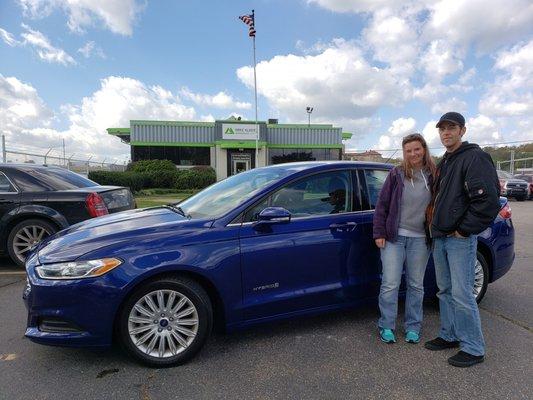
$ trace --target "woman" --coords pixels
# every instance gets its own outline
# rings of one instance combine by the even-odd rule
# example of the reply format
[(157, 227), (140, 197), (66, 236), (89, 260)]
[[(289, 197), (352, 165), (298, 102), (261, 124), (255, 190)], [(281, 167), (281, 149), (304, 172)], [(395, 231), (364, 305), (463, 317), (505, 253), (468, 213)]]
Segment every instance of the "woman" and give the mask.
[(379, 297), (379, 305), (381, 316), (378, 322), (380, 338), (387, 343), (396, 343), (395, 331), (398, 303), (398, 292), (404, 267), (407, 287), (405, 306), (405, 340), (409, 343), (418, 343), (420, 339), (420, 331), (423, 313), (424, 288), (423, 283), (426, 266), (430, 252), (426, 239), (425, 218), (425, 211), (431, 199), (431, 188), (436, 167), (431, 157), (425, 139), (419, 134), (410, 134), (402, 139), (403, 163), (391, 170), (380, 193), (374, 214), (373, 235), (376, 245), (380, 248), (383, 274)]

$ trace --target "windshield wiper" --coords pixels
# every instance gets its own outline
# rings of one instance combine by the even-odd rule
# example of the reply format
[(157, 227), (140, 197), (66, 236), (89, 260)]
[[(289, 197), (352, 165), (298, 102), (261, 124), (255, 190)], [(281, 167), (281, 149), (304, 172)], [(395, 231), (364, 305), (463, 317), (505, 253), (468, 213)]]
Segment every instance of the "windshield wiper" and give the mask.
[(167, 207), (171, 209), (184, 217), (188, 219), (192, 219), (190, 215), (185, 213), (183, 209), (175, 203), (171, 203), (164, 206)]

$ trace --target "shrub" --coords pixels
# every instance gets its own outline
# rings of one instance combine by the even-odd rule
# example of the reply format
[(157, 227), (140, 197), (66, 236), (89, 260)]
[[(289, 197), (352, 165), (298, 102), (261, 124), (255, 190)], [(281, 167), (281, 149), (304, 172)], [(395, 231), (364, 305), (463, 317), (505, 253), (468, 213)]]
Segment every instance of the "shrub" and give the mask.
[(148, 172), (175, 171), (176, 171), (176, 167), (172, 161), (168, 160), (141, 160), (128, 165), (128, 170), (135, 172), (143, 173)]
[(129, 171), (124, 172), (106, 171), (91, 171), (87, 177), (101, 185), (122, 186), (130, 188), (131, 192), (136, 192), (146, 187), (149, 180), (146, 175)]
[(195, 168), (184, 170), (179, 170), (179, 172), (175, 186), (178, 190), (193, 189), (202, 189), (216, 182), (216, 175), (214, 170), (210, 167), (193, 167)]
[(176, 184), (179, 173), (174, 167), (173, 171), (166, 170), (156, 171), (151, 171), (142, 173), (146, 180), (144, 188), (174, 188)]

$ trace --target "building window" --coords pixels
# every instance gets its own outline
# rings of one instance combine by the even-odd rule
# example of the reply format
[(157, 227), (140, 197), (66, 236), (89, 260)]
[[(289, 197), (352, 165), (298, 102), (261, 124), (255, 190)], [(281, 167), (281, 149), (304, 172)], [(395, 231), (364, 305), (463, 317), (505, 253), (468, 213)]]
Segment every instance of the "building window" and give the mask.
[(133, 146), (133, 161), (156, 159), (164, 159), (172, 161), (175, 165), (210, 165), (210, 147), (190, 147), (168, 146)]
[(269, 149), (270, 159), (270, 164), (277, 164), (289, 162), (306, 161), (340, 160), (340, 149), (308, 149), (304, 148), (300, 149), (286, 148), (284, 149), (274, 148)]

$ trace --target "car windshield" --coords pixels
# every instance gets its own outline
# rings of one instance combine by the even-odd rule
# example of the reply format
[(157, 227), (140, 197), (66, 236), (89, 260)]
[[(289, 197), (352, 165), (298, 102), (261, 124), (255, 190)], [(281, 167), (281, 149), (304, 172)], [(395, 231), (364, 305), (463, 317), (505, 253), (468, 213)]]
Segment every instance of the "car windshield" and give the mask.
[(237, 174), (213, 185), (178, 204), (184, 213), (192, 218), (213, 218), (221, 216), (250, 198), (267, 185), (293, 172), (286, 168), (270, 167), (255, 169)]
[(511, 179), (513, 178), (511, 174), (507, 172), (499, 170), (497, 172), (499, 178), (502, 179)]

